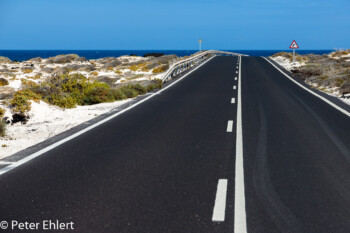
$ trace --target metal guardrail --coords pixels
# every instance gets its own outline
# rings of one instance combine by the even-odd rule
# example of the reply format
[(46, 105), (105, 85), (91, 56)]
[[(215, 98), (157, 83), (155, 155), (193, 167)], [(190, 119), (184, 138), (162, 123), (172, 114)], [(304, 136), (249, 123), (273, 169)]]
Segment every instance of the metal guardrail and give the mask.
[(169, 69), (162, 77), (162, 81), (165, 82), (169, 80), (173, 77), (187, 70), (195, 65), (212, 56), (213, 55), (220, 55), (222, 54), (234, 56), (248, 56), (248, 55), (230, 52), (214, 50), (207, 50), (209, 51), (200, 52), (194, 55), (189, 58), (179, 61), (171, 65)]

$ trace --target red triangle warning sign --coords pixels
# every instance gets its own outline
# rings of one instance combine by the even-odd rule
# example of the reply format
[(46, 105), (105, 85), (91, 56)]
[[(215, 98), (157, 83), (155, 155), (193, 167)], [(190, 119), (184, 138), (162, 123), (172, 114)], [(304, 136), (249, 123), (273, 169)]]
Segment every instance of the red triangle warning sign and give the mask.
[(296, 41), (294, 39), (293, 41), (289, 48), (292, 49), (299, 49), (299, 47)]

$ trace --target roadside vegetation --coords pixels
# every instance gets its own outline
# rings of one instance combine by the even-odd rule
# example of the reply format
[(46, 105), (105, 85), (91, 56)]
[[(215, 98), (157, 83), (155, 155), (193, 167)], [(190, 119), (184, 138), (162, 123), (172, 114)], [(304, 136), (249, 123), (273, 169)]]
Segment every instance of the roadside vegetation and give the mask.
[(2, 108), (0, 108), (0, 137), (4, 137), (6, 133), (6, 124), (3, 118), (4, 114), (5, 114), (5, 110)]
[[(319, 90), (332, 93), (336, 92), (340, 95), (350, 94), (350, 50), (343, 51), (336, 51), (329, 54), (319, 55), (312, 54), (306, 55), (296, 55), (295, 61), (300, 63), (302, 65), (292, 68), (291, 71), (294, 75), (304, 80), (308, 84), (315, 88), (319, 89)], [(288, 59), (292, 62), (292, 53), (287, 53), (284, 52), (272, 55), (272, 58), (281, 57)]]
[(123, 86), (113, 88), (105, 82), (93, 81), (90, 80), (83, 75), (75, 73), (77, 74), (63, 74), (55, 75), (40, 84), (36, 84), (35, 82), (24, 82), (23, 88), (13, 94), (13, 98), (9, 101), (12, 107), (12, 111), (15, 113), (24, 114), (31, 109), (31, 104), (30, 100), (37, 101), (42, 100), (53, 105), (63, 108), (74, 108), (78, 105), (89, 105), (108, 102), (112, 102), (118, 100), (122, 100), (128, 98), (133, 98), (162, 87), (162, 80), (154, 80), (149, 84), (145, 86), (138, 84), (127, 84)]

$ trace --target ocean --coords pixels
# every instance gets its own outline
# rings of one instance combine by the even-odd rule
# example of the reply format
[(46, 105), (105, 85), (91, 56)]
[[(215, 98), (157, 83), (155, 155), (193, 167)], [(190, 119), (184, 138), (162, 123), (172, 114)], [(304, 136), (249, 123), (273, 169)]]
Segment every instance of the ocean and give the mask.
[[(198, 52), (198, 50), (0, 50), (0, 56), (7, 57), (14, 61), (24, 61), (36, 57), (46, 58), (56, 56), (62, 54), (77, 54), (82, 57), (89, 59), (96, 59), (106, 57), (118, 57), (124, 55), (135, 55), (142, 56), (148, 53), (155, 53), (174, 54), (178, 56), (187, 56)], [(226, 51), (235, 52), (244, 54), (252, 56), (269, 56), (276, 53), (283, 51), (287, 52), (291, 52), (293, 50), (224, 50)], [(296, 53), (301, 54), (309, 54), (311, 53), (320, 55), (332, 52), (333, 50), (296, 50)]]

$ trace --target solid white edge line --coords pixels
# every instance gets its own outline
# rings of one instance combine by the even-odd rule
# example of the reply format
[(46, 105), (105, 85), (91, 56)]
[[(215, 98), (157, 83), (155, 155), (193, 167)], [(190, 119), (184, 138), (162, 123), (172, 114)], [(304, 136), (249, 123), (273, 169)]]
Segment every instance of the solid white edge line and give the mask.
[(310, 93), (319, 98), (333, 107), (343, 113), (349, 117), (350, 117), (350, 112), (349, 112), (335, 104), (330, 101), (329, 100), (314, 92), (309, 89), (296, 81), (274, 64), (268, 59), (264, 57), (263, 58), (267, 61), (274, 67), (279, 71), (285, 76), (299, 86)]
[(227, 132), (233, 132), (233, 121), (231, 120), (229, 120), (227, 124)]
[(243, 150), (243, 145), (242, 122), (242, 101), (241, 78), (241, 55), (240, 57), (238, 83), (237, 109), (237, 113), (236, 150), (235, 176), (235, 197), (234, 220), (234, 233), (247, 233), (246, 215), (245, 198), (245, 192), (244, 173)]
[(63, 139), (55, 143), (36, 152), (0, 170), (0, 176), (21, 165), (47, 152), (79, 136), (92, 129), (97, 127), (110, 120), (135, 107), (148, 100), (155, 96), (160, 92), (164, 91), (183, 79), (195, 71), (208, 62), (212, 59), (216, 57), (217, 56), (213, 56), (213, 57), (204, 62), (194, 69), (177, 80), (160, 90), (132, 105), (115, 114), (112, 115), (94, 124)]
[(236, 103), (235, 102), (235, 98), (232, 98), (231, 101), (232, 104)]
[(219, 179), (217, 187), (216, 197), (213, 211), (212, 220), (213, 221), (217, 222), (221, 222), (225, 220), (226, 205), (227, 187), (227, 179)]

